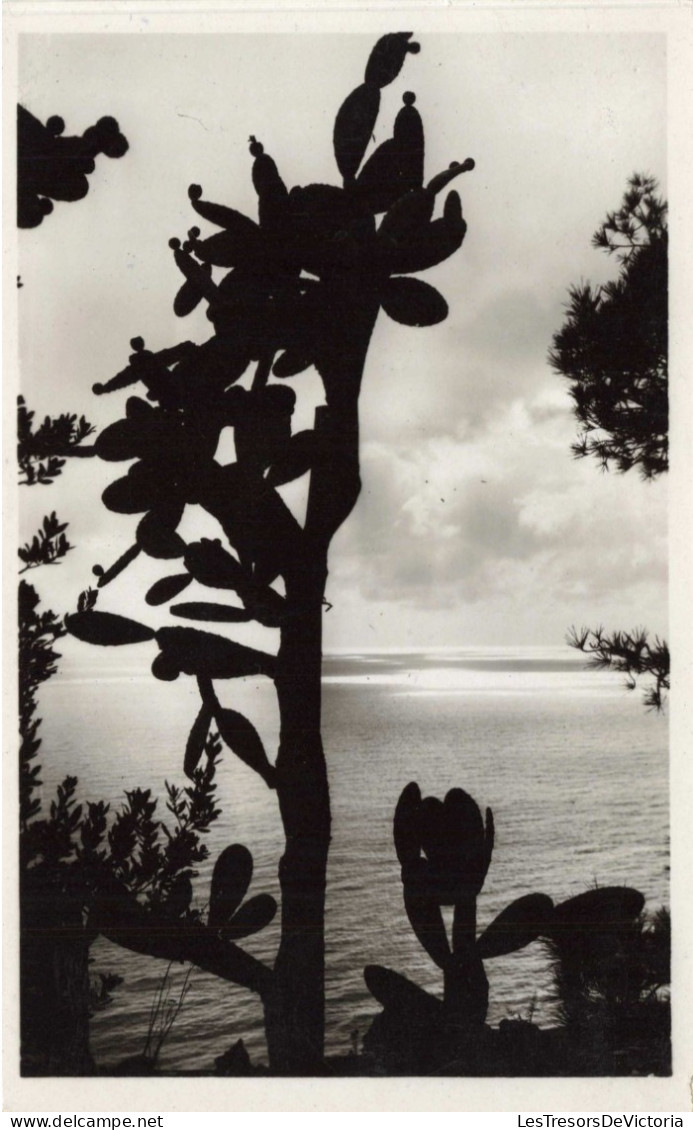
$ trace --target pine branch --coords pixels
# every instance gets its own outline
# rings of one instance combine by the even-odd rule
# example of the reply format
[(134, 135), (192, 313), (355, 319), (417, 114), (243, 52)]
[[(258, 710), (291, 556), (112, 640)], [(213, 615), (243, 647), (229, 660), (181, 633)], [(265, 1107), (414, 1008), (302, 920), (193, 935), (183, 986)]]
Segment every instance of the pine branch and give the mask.
[(655, 195), (655, 179), (635, 175), (619, 212), (609, 214), (592, 239), (593, 246), (617, 257), (621, 269), (617, 278), (596, 288), (584, 284), (570, 289), (566, 318), (560, 331), (555, 334), (548, 358), (553, 370), (568, 380), (581, 433), (572, 448), (576, 458), (595, 457), (604, 471), (614, 469), (621, 473), (637, 468), (643, 479), (650, 480), (668, 470), (668, 236), (666, 203)]
[(573, 626), (567, 638), (568, 644), (590, 657), (588, 667), (600, 670), (612, 670), (626, 675), (626, 687), (632, 691), (640, 678), (653, 680), (645, 692), (643, 700), (648, 709), (662, 710), (667, 692), (670, 688), (670, 655), (667, 642), (656, 637), (651, 641), (645, 629), (637, 628), (630, 632), (616, 631), (610, 634), (601, 627), (593, 630), (584, 627), (578, 631)]

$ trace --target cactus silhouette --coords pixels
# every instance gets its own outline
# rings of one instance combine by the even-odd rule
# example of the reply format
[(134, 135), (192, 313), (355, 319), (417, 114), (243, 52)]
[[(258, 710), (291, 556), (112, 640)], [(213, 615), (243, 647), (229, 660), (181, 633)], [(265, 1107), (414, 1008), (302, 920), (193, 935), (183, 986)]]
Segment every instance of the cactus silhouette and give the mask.
[[(277, 655), (248, 648), (215, 631), (115, 621), (96, 611), (67, 617), (67, 630), (93, 644), (157, 643), (152, 674), (171, 683), (182, 674), (196, 678), (202, 702), (183, 755), (187, 772), (199, 763), (208, 726), (214, 724), (227, 747), (276, 791), (287, 844), (280, 866), (282, 935), (271, 978), (239, 977), (263, 997), (271, 1068), (286, 1073), (311, 1073), (320, 1067), (324, 1034), (324, 904), (331, 817), (326, 765), (320, 732), (321, 624), (330, 541), (354, 506), (360, 490), (358, 397), (368, 346), (380, 308), (404, 326), (430, 326), (447, 317), (447, 303), (433, 286), (407, 275), (445, 260), (461, 246), (466, 229), (458, 193), (449, 191), (440, 217), (433, 218), (437, 195), (475, 162), (456, 162), (424, 184), (424, 130), (413, 93), (405, 93), (389, 139), (368, 156), (382, 90), (398, 76), (406, 58), (420, 50), (409, 31), (383, 36), (373, 47), (362, 82), (337, 111), (333, 135), (334, 155), (343, 183), (288, 187), (264, 140), (250, 135), (250, 173), (257, 198), (257, 219), (208, 199), (201, 184), (188, 186), (190, 205), (211, 232), (192, 225), (185, 238), (170, 238), (173, 261), (183, 278), (173, 299), (174, 314), (185, 318), (202, 302), (213, 331), (207, 341), (154, 350), (135, 336), (127, 365), (110, 380), (93, 385), (96, 395), (112, 394), (138, 384), (145, 393), (128, 397), (124, 415), (96, 438), (96, 453), (109, 462), (135, 462), (103, 492), (103, 504), (114, 513), (138, 516), (133, 543), (113, 565), (96, 567), (99, 590), (114, 581), (140, 553), (175, 564), (175, 569), (152, 584), (145, 597), (148, 608), (161, 609), (191, 584), (227, 591), (228, 603), (192, 598), (169, 608), (172, 616), (220, 626), (252, 621), (280, 631)], [(270, 758), (255, 726), (237, 711), (219, 705), (215, 682), (260, 673), (275, 682), (280, 716), (280, 741), (276, 758)], [(293, 430), (296, 393), (288, 381), (312, 365), (322, 380), (325, 402), (316, 411), (314, 428)], [(187, 542), (179, 531), (186, 506), (197, 505), (218, 522), (223, 538)], [(299, 523), (275, 488), (309, 474), (306, 519)], [(243, 929), (269, 915), (269, 905), (250, 902), (236, 911)], [(235, 460), (222, 463), (217, 455), (220, 434), (233, 428)], [(233, 918), (226, 931), (240, 928)]]
[[(483, 886), (493, 853), (494, 829), (492, 810), (487, 808), (484, 822), (476, 802), (462, 788), (451, 789), (442, 801), (434, 797), (422, 798), (418, 785), (412, 782), (402, 792), (394, 815), (394, 841), (401, 868), (405, 908), (416, 937), (444, 975), (444, 993), (440, 1021), (463, 1036), (485, 1023), (488, 1004), (488, 982), (483, 963), (487, 959), (516, 951), (537, 938), (547, 928), (554, 905), (548, 896), (538, 893), (523, 896), (506, 907), (477, 939), (477, 898)], [(364, 974), (369, 989), (385, 1007), (396, 1007), (404, 998), (403, 979), (377, 966), (368, 966)], [(451, 941), (447, 935), (441, 907), (453, 906)]]
[[(394, 814), (393, 837), (401, 871), (405, 910), (417, 939), (443, 974), (443, 999), (433, 996), (397, 972), (374, 964), (364, 969), (366, 985), (385, 1010), (375, 1021), (363, 1046), (390, 1066), (414, 1070), (423, 1061), (433, 1071), (454, 1057), (465, 1057), (483, 1045), (489, 994), (484, 961), (516, 952), (539, 938), (548, 944), (558, 966), (562, 988), (583, 984), (585, 963), (594, 971), (595, 956), (606, 954), (611, 961), (610, 983), (620, 984), (623, 978), (612, 962), (618, 959), (618, 939), (631, 932), (645, 902), (641, 893), (629, 887), (607, 887), (589, 891), (556, 905), (548, 895), (536, 892), (514, 899), (477, 936), (477, 900), (489, 870), (494, 844), (494, 823), (491, 808), (487, 808), (484, 820), (474, 799), (461, 788), (452, 788), (443, 799), (422, 796), (418, 785), (412, 782), (402, 791)], [(441, 907), (453, 907), (452, 929), (449, 939)]]
[(76, 201), (83, 198), (89, 190), (88, 176), (94, 172), (96, 155), (102, 153), (111, 158), (121, 158), (128, 150), (128, 142), (120, 131), (117, 121), (110, 116), (102, 117), (81, 136), (64, 137), (65, 121), (57, 115), (51, 116), (44, 124), (22, 106), (17, 106), (17, 223), (20, 228), (36, 228), (53, 210), (53, 201)]

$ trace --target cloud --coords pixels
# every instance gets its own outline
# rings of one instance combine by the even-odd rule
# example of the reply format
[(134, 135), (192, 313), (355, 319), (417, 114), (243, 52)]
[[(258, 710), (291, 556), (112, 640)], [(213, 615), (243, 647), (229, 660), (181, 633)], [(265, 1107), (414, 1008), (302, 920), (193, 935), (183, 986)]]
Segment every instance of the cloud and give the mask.
[(507, 368), (517, 366), (521, 369), (528, 360), (536, 361), (537, 355), (543, 358), (557, 324), (557, 302), (546, 302), (546, 295), (540, 298), (535, 289), (514, 287), (494, 295), (485, 301), (469, 320), (462, 322), (460, 330), (461, 343), (465, 347), (497, 361)]
[(532, 593), (549, 603), (598, 602), (608, 596), (618, 604), (643, 587), (666, 588), (666, 530), (665, 483), (644, 484), (627, 476), (605, 475), (587, 460), (576, 464), (568, 453), (573, 418), (548, 395), (527, 404), (519, 400), (505, 407), (471, 440), (442, 435), (402, 449), (374, 442), (364, 446), (362, 457), (363, 494), (335, 549), (334, 577), (368, 602), (396, 602), (409, 609), (434, 609), (511, 598), (522, 603)]

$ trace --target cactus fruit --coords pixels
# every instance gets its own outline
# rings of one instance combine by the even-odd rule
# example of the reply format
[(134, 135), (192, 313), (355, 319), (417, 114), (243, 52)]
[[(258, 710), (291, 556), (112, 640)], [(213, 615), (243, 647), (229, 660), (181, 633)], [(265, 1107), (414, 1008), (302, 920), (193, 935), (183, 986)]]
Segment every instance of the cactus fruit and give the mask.
[(45, 127), (48, 133), (53, 137), (57, 137), (62, 135), (65, 129), (65, 121), (60, 115), (52, 115), (46, 120)]
[[(144, 340), (140, 337), (132, 338), (130, 344), (134, 351), (129, 358), (129, 365), (104, 384), (100, 383), (95, 384), (92, 390), (97, 396), (124, 388), (144, 379), (150, 370), (151, 360), (155, 357), (152, 352), (144, 348)], [(108, 458), (107, 454), (102, 456), (100, 451), (99, 453), (102, 458)]]
[(91, 156), (95, 156), (99, 153), (103, 153), (110, 158), (118, 158), (124, 155), (128, 149), (128, 144), (125, 138), (120, 132), (117, 120), (111, 116), (104, 116), (97, 121), (95, 125), (86, 129), (83, 135), (84, 151)]

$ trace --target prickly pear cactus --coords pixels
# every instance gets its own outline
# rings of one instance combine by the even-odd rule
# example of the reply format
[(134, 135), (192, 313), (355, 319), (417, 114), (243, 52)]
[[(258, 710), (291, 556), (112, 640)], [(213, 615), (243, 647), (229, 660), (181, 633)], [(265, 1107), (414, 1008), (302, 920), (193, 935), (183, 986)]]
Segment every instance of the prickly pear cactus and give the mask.
[[(364, 1047), (393, 1071), (439, 1070), (441, 1063), (477, 1056), (483, 1062), (490, 1031), (486, 1026), (489, 985), (483, 962), (520, 950), (540, 937), (549, 943), (567, 979), (596, 938), (601, 945), (629, 926), (642, 910), (644, 899), (638, 891), (624, 887), (602, 888), (579, 895), (555, 906), (548, 895), (534, 892), (515, 899), (477, 936), (477, 900), (487, 876), (494, 845), (494, 821), (490, 807), (483, 818), (474, 798), (460, 788), (451, 789), (442, 801), (434, 797), (422, 798), (418, 785), (412, 782), (402, 791), (394, 815), (394, 844), (400, 864), (405, 909), (416, 938), (443, 973), (443, 1000), (419, 987), (400, 974), (379, 966), (367, 966), (364, 972), (367, 987), (384, 1008), (365, 1039)], [(448, 936), (441, 908), (453, 907), (452, 930)]]
[[(413, 782), (402, 792), (394, 816), (394, 841), (401, 866), (405, 909), (416, 936), (444, 975), (444, 1001), (449, 1020), (464, 1029), (485, 1023), (488, 1001), (488, 982), (483, 965), (483, 959), (522, 948), (537, 937), (552, 908), (552, 901), (544, 894), (533, 894), (517, 900), (504, 910), (477, 940), (477, 900), (490, 866), (494, 842), (493, 811), (487, 807), (484, 820), (474, 799), (461, 788), (451, 789), (442, 801), (434, 797), (422, 798), (418, 786)], [(452, 934), (449, 941), (442, 916), (442, 906), (453, 906)]]

